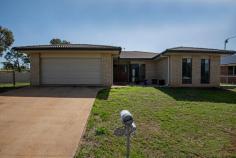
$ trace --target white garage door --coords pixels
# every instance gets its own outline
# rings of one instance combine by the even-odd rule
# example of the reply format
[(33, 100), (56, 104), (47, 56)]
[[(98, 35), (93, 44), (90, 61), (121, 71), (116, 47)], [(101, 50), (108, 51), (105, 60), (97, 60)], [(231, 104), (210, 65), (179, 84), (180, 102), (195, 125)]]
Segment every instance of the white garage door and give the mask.
[(88, 85), (89, 84), (101, 84), (101, 59), (99, 58), (42, 58), (41, 67), (41, 83), (44, 84), (84, 84)]

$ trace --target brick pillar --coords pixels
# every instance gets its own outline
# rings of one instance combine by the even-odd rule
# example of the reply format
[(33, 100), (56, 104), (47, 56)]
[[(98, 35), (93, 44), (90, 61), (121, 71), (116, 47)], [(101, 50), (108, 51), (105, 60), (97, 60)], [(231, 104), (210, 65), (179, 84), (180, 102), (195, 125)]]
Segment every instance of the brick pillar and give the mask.
[(30, 64), (31, 62), (30, 69), (30, 81), (32, 86), (36, 86), (40, 85), (40, 54), (38, 53), (33, 53), (31, 54), (30, 55)]

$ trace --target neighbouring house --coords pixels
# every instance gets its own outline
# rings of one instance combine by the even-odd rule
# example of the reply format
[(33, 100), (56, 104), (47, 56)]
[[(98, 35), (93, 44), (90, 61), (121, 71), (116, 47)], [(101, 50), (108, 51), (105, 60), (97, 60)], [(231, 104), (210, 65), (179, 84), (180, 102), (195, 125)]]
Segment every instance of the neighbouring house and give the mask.
[(115, 83), (157, 84), (175, 87), (216, 87), (220, 85), (220, 59), (222, 55), (233, 55), (236, 51), (187, 47), (179, 47), (168, 49), (161, 53), (157, 53), (134, 51), (122, 51), (120, 47), (98, 45), (76, 44), (63, 44), (61, 45), (41, 45), (14, 47), (13, 49), (29, 54), (31, 62), (31, 85), (35, 86), (42, 85), (93, 85), (110, 86)]
[(233, 56), (228, 56), (221, 59), (221, 77), (220, 75), (221, 83), (223, 83), (236, 84), (236, 55), (231, 55)]

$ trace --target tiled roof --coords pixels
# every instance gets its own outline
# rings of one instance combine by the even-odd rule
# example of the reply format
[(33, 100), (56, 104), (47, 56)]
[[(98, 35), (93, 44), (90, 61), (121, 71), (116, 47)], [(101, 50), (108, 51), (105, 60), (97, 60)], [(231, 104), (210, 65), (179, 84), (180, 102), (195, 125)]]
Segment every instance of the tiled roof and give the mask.
[(64, 49), (69, 50), (121, 50), (121, 47), (109, 46), (103, 45), (99, 45), (83, 44), (57, 44), (53, 45), (37, 45), (25, 46), (13, 47), (14, 50), (22, 51), (33, 50), (66, 50)]
[(234, 64), (236, 64), (236, 54), (234, 55), (221, 58), (221, 65)]
[(164, 52), (181, 52), (179, 53), (183, 52), (200, 53), (212, 53), (227, 54), (235, 54), (236, 52), (236, 51), (230, 50), (214, 49), (209, 48), (205, 48), (189, 47), (173, 47), (175, 48), (170, 48), (165, 50)]
[[(120, 55), (120, 58), (123, 59), (153, 59), (158, 57), (167, 53), (207, 53), (226, 54), (230, 55), (232, 54), (236, 54), (236, 51), (230, 50), (213, 49), (207, 48), (186, 47), (174, 47), (176, 48), (171, 48), (167, 49), (163, 52), (159, 54), (157, 53), (152, 52), (132, 51), (122, 51)], [(25, 46), (13, 47), (13, 49), (20, 51), (43, 50), (116, 50), (121, 51), (121, 47), (111, 46), (101, 45), (81, 44), (57, 44), (55, 45), (37, 45)]]
[(155, 56), (159, 54), (157, 53), (149, 52), (133, 51), (122, 51), (120, 54), (120, 59), (151, 59), (155, 57)]

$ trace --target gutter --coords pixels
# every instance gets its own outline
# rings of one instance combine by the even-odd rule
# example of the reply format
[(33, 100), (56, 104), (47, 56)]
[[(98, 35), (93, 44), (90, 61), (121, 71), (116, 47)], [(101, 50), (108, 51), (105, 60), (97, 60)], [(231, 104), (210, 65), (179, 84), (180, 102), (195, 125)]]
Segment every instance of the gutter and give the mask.
[(48, 50), (46, 51), (55, 50), (90, 50), (105, 51), (117, 51), (121, 52), (121, 49), (119, 48), (24, 48), (18, 47), (14, 47), (11, 49), (18, 51), (43, 51)]

